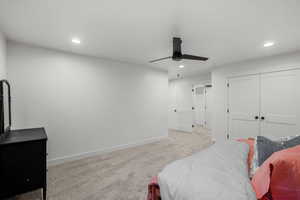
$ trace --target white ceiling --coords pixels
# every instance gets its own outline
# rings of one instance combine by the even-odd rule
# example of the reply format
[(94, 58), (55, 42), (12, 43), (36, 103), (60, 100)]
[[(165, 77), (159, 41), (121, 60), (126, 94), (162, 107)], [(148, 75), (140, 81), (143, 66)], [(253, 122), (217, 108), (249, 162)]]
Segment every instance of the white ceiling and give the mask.
[[(128, 62), (145, 64), (162, 69), (168, 70), (171, 78), (180, 73), (184, 76), (193, 75), (197, 73), (206, 72), (213, 66), (248, 59), (281, 53), (300, 49), (300, 0), (180, 0), (55, 0), (0, 0), (0, 29), (6, 34), (9, 39), (30, 43), (41, 46)], [(149, 60), (171, 55), (172, 49), (172, 36), (179, 36), (183, 38), (183, 53), (210, 57), (209, 61), (205, 63), (194, 61), (184, 61), (185, 69), (178, 69), (179, 62), (165, 61), (155, 64), (148, 64)], [(275, 41), (275, 46), (268, 48), (263, 48), (262, 43), (267, 40)], [(71, 43), (72, 36), (80, 37), (82, 43), (76, 46)]]

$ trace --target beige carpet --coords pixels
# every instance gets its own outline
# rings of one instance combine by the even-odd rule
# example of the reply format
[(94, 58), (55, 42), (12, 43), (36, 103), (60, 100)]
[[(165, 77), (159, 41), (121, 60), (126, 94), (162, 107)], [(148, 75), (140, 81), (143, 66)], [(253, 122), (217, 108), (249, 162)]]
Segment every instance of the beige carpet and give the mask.
[[(194, 133), (187, 133), (170, 130), (168, 138), (158, 142), (141, 146), (84, 159), (50, 167), (48, 173), (48, 199), (51, 200), (145, 200), (147, 189), (147, 185), (151, 178), (159, 173), (165, 165), (175, 160), (185, 157), (203, 149), (212, 144), (209, 132), (199, 127), (195, 129)], [(36, 191), (16, 197), (12, 199), (21, 200), (38, 200), (42, 199), (40, 191)]]

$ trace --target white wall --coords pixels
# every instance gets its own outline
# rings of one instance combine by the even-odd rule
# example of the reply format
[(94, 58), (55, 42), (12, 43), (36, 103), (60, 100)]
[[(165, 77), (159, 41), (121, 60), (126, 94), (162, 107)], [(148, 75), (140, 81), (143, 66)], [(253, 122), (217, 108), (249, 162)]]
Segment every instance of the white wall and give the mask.
[(260, 59), (253, 60), (222, 66), (220, 66), (212, 71), (213, 99), (213, 115), (212, 134), (215, 139), (225, 139), (227, 132), (227, 121), (226, 117), (227, 101), (227, 89), (226, 85), (228, 77), (233, 76), (252, 74), (288, 69), (296, 68), (300, 68), (300, 52), (291, 53), (277, 56), (268, 57)]
[(158, 138), (167, 136), (167, 103), (168, 81), (167, 73), (137, 65), (129, 64), (72, 54), (30, 46), (13, 42), (8, 42), (8, 76), (11, 82), (12, 88), (13, 128), (20, 128), (37, 127), (41, 126), (45, 127), (48, 134), (48, 150), (50, 160), (54, 161), (58, 159), (90, 152), (104, 151), (123, 147), (127, 144), (133, 144), (153, 141)]
[(2, 79), (6, 78), (6, 41), (4, 36), (0, 31), (0, 79)]
[[(179, 79), (177, 79), (169, 81), (168, 94), (169, 92), (169, 101), (168, 105), (169, 109), (168, 114), (168, 125), (169, 129), (177, 129), (178, 125), (176, 119), (176, 113), (174, 113), (174, 108), (178, 107), (177, 106), (177, 98), (183, 98), (185, 97), (178, 97), (176, 93), (176, 88), (178, 89), (183, 88), (190, 87), (190, 90), (192, 90), (193, 86), (201, 84), (211, 83), (211, 75), (209, 72), (208, 74), (204, 74), (185, 78)], [(186, 98), (192, 98), (192, 93), (191, 91), (191, 96)]]

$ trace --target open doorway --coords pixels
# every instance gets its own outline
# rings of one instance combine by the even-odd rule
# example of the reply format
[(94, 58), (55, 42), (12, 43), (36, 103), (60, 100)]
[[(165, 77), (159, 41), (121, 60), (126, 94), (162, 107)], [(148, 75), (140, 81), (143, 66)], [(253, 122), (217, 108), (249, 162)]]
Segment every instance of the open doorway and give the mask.
[(186, 79), (174, 80), (169, 82), (169, 110), (168, 115), (169, 129), (183, 132), (188, 133), (197, 133), (210, 132), (211, 126), (211, 108), (212, 102), (211, 92), (212, 88), (209, 80), (205, 81), (199, 81), (202, 79), (197, 77), (192, 79)]

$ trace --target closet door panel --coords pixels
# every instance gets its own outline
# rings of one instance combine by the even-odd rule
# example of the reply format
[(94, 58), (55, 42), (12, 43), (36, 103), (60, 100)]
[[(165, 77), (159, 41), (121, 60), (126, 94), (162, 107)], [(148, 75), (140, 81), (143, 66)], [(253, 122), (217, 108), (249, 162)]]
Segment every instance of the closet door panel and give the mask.
[(252, 76), (248, 76), (229, 79), (228, 98), (228, 105), (229, 111), (228, 118), (229, 136), (232, 138), (242, 138), (253, 137), (259, 135), (260, 128), (260, 124), (258, 119), (255, 117), (259, 115), (259, 101), (260, 97), (259, 88), (259, 75), (254, 75)]
[(272, 73), (262, 74), (261, 77), (261, 116), (263, 119), (261, 117), (261, 135), (269, 137), (275, 139), (279, 137), (300, 134), (297, 131), (297, 120), (299, 113), (299, 89), (297, 83), (299, 71), (297, 70), (293, 70), (289, 71), (277, 72)]

